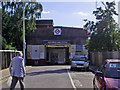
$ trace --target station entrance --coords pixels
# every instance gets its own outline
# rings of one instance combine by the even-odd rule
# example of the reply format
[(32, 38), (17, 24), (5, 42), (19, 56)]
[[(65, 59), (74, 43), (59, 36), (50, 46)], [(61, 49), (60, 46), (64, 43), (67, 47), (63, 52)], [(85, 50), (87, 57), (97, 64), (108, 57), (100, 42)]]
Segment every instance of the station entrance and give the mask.
[(47, 55), (47, 59), (46, 59), (48, 64), (68, 64), (69, 62), (69, 47), (46, 47)]

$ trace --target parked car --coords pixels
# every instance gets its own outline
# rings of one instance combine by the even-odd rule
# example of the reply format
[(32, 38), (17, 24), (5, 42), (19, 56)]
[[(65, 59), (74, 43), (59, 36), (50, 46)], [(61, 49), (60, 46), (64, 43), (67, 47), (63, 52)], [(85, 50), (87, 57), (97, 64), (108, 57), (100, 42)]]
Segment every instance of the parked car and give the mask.
[(88, 70), (89, 70), (89, 61), (88, 61), (86, 56), (76, 55), (72, 58), (71, 63), (71, 70), (73, 70), (77, 68)]
[(95, 90), (97, 89), (98, 90), (109, 90), (107, 89), (112, 90), (110, 89), (115, 90), (120, 90), (120, 60), (111, 59), (107, 59), (95, 73), (95, 75), (93, 81), (93, 85)]

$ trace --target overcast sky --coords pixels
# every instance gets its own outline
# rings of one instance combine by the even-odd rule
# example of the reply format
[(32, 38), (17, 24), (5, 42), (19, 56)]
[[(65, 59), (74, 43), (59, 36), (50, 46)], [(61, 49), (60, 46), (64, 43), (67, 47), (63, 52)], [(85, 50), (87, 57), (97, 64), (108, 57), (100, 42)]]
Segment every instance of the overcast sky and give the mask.
[[(96, 7), (96, 1), (92, 2), (91, 1), (92, 0), (88, 0), (90, 1), (88, 2), (86, 0), (82, 1), (84, 0), (79, 1), (78, 3), (77, 0), (75, 0), (73, 3), (73, 0), (69, 1), (69, 2), (65, 0), (67, 2), (59, 2), (56, 0), (56, 2), (53, 1), (55, 0), (50, 0), (49, 2), (46, 0), (46, 2), (41, 2), (41, 3), (43, 6), (42, 18), (40, 19), (53, 19), (54, 23), (55, 26), (59, 25), (60, 26), (65, 26), (78, 27), (82, 28), (85, 23), (83, 20), (85, 19), (92, 20), (96, 21), (95, 17), (92, 13), (94, 9), (95, 11)], [(101, 6), (104, 7), (101, 2), (100, 0), (97, 0), (97, 7)], [(118, 6), (117, 8), (118, 2), (116, 2), (116, 10), (118, 13)], [(114, 17), (116, 21), (117, 22), (118, 22), (118, 18), (119, 17), (115, 16)]]

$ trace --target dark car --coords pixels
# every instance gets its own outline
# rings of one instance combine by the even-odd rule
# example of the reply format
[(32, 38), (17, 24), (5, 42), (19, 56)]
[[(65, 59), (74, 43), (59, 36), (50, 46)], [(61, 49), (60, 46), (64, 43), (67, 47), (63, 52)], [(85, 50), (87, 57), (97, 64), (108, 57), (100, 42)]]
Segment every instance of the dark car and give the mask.
[(104, 63), (102, 66), (101, 64), (101, 66), (95, 73), (95, 75), (93, 81), (93, 85), (95, 90), (97, 89), (98, 90), (112, 90), (110, 89), (115, 90), (120, 90), (120, 60), (111, 59), (107, 59)]

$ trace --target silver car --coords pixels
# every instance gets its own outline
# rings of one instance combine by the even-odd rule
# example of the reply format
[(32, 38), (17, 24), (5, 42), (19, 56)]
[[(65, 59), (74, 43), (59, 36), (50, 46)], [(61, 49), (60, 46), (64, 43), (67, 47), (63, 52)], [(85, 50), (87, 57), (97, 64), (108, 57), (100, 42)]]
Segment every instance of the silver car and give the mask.
[(89, 70), (89, 61), (88, 61), (86, 56), (75, 55), (72, 59), (71, 62), (71, 70), (74, 70), (75, 68), (86, 69), (84, 70)]

